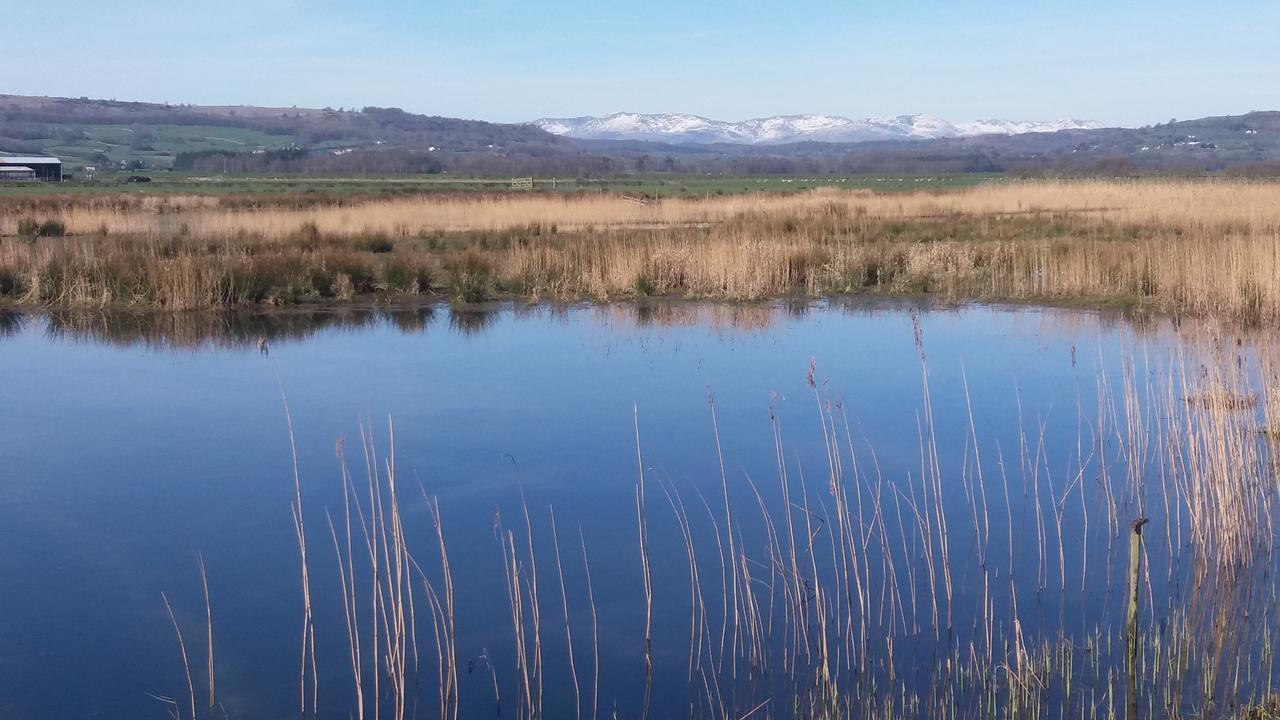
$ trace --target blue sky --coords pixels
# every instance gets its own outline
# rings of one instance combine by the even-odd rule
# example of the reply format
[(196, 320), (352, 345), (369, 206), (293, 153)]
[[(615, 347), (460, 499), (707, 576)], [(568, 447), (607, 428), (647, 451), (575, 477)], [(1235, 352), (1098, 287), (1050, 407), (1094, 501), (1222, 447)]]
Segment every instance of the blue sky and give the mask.
[[(664, 0), (630, 2), (473, 0), (449, 3), (426, 0), (234, 0), (195, 2), (148, 0), (0, 0), (8, 51), (0, 65), (0, 92), (196, 103), (353, 107), (396, 106), (417, 112), (500, 121), (614, 112), (690, 112), (729, 121), (791, 112), (859, 116), (928, 112), (954, 120), (985, 118), (1042, 119), (1073, 116), (1121, 125), (1280, 108), (1280, 3), (1259, 0), (998, 2), (899, 0), (892, 2), (703, 2)], [(46, 39), (52, 31), (60, 45), (51, 54)]]

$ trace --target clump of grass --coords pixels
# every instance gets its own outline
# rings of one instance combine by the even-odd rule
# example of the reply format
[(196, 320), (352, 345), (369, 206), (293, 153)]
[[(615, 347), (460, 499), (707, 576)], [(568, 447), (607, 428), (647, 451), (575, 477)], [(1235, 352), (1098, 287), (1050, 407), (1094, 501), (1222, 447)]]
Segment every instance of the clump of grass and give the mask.
[(325, 256), (324, 266), (338, 276), (345, 276), (353, 294), (366, 294), (374, 291), (376, 275), (373, 262), (357, 253), (333, 253)]
[(306, 250), (314, 250), (320, 247), (322, 239), (322, 235), (319, 227), (317, 223), (313, 221), (306, 221), (299, 226), (288, 238), (289, 242), (301, 249)]
[(333, 296), (342, 300), (351, 300), (356, 294), (355, 285), (350, 276), (340, 272), (335, 275), (332, 287)]
[(62, 220), (52, 219), (38, 221), (33, 218), (20, 218), (16, 224), (17, 236), (30, 239), (40, 237), (61, 237), (67, 234), (66, 224)]
[(495, 269), (491, 260), (484, 253), (469, 249), (445, 259), (442, 269), (452, 295), (457, 300), (470, 303), (482, 302), (491, 296), (495, 282)]
[(394, 252), (395, 247), (394, 243), (388, 235), (378, 232), (365, 235), (356, 239), (357, 246), (370, 253), (375, 254), (382, 254)]
[(822, 271), (830, 261), (830, 255), (825, 249), (818, 247), (793, 250), (787, 259), (788, 284), (793, 288), (813, 289), (819, 280)]
[(410, 294), (427, 294), (433, 291), (435, 284), (435, 277), (432, 267), (424, 262), (405, 259), (395, 259), (388, 262), (384, 267), (385, 284), (388, 290)]
[(263, 255), (245, 258), (221, 268), (214, 281), (216, 295), (224, 306), (282, 305), (315, 300), (325, 296), (325, 287), (332, 297), (333, 290), (331, 284), (334, 276), (304, 262), (299, 258), (282, 255)]
[(634, 283), (634, 291), (637, 296), (642, 297), (648, 297), (656, 294), (657, 288), (652, 278), (643, 273), (636, 276)]

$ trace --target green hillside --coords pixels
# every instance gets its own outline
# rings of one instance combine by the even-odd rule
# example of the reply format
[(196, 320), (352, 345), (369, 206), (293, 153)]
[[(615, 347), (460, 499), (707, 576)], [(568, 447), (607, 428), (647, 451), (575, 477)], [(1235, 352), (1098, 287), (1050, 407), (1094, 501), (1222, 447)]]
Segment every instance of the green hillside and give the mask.
[[(342, 164), (359, 165), (370, 171), (401, 172), (407, 167), (423, 172), (443, 171), (455, 166), (512, 165), (522, 157), (574, 157), (582, 153), (561, 139), (531, 126), (501, 124), (413, 114), (398, 109), (369, 107), (360, 110), (169, 105), (98, 100), (0, 95), (0, 153), (49, 154), (62, 157), (71, 169), (87, 164), (155, 169), (183, 168), (199, 170), (202, 165), (227, 165), (242, 170), (343, 170)], [(272, 167), (289, 163), (300, 167)]]

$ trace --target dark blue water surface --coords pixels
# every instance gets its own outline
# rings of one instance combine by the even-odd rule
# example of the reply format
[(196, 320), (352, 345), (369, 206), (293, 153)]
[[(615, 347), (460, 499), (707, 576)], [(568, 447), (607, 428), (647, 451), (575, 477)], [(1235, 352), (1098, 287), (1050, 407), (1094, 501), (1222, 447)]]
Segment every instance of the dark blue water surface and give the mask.
[[(205, 607), (196, 554), (207, 566), (216, 651), (217, 701), (231, 718), (285, 718), (299, 715), (299, 643), (303, 619), (286, 401), (294, 422), (311, 567), (321, 717), (352, 717), (354, 701), (337, 563), (325, 512), (341, 522), (343, 496), (335, 445), (342, 437), (357, 488), (367, 488), (360, 427), (368, 428), (380, 459), (389, 455), (393, 420), (396, 479), (409, 549), (434, 574), (439, 558), (424, 494), (439, 499), (456, 587), (462, 717), (516, 717), (520, 705), (510, 604), (497, 523), (525, 542), (519, 483), (524, 486), (537, 548), (545, 717), (591, 717), (591, 623), (580, 537), (586, 538), (599, 622), (599, 717), (637, 717), (645, 701), (644, 598), (636, 509), (636, 418), (643, 460), (654, 587), (652, 717), (677, 717), (708, 704), (702, 678), (689, 679), (690, 587), (685, 545), (663, 487), (680, 495), (698, 540), (711, 639), (718, 650), (724, 606), (714, 528), (724, 531), (722, 483), (709, 399), (713, 394), (739, 550), (745, 547), (759, 589), (770, 584), (768, 537), (748, 475), (779, 525), (784, 513), (770, 412), (781, 429), (797, 523), (806, 497), (822, 559), (833, 554), (833, 510), (822, 424), (856, 448), (862, 476), (879, 480), (902, 596), (894, 620), (875, 620), (870, 648), (898, 635), (898, 678), (978, 645), (982, 579), (1001, 587), (989, 610), (1010, 633), (1009, 568), (1027, 590), (1018, 597), (1021, 631), (1031, 637), (1080, 636), (1117, 624), (1122, 606), (1106, 551), (1105, 518), (1079, 509), (1096, 505), (1097, 472), (1066, 502), (1043, 500), (1050, 549), (1040, 558), (1034, 497), (1019, 466), (1021, 427), (1044, 450), (1045, 496), (1060, 496), (1082, 464), (1080, 417), (1096, 418), (1099, 377), (1118, 385), (1128, 358), (1140, 376), (1178, 340), (1171, 327), (1140, 328), (1087, 313), (1017, 308), (822, 303), (757, 306), (697, 305), (499, 308), (455, 313), (444, 307), (389, 313), (357, 311), (248, 316), (9, 315), (0, 352), (0, 718), (165, 718), (172, 697), (187, 715), (187, 681), (163, 593), (184, 633), (201, 713), (205, 702)], [(922, 495), (921, 436), (927, 433), (921, 351), (927, 361), (953, 568), (952, 639), (932, 630), (929, 611), (901, 607), (930, 594), (922, 571), (907, 589), (906, 566), (921, 562), (923, 542), (905, 499)], [(435, 653), (426, 593), (418, 587), (416, 603), (420, 671), (407, 715), (438, 715)], [(972, 466), (975, 433), (984, 465), (988, 532), (975, 531), (959, 468)], [(572, 691), (549, 513), (554, 507), (582, 696)], [(746, 714), (766, 690), (721, 691), (735, 717)], [(863, 577), (884, 614), (882, 550)], [(861, 535), (873, 535), (870, 483), (850, 504), (865, 511)], [(1051, 504), (1063, 513), (1062, 569)], [(779, 669), (761, 673), (765, 687), (782, 682)], [(1004, 454), (1009, 503), (996, 467)], [(783, 669), (786, 649), (774, 649), (771, 662)]]

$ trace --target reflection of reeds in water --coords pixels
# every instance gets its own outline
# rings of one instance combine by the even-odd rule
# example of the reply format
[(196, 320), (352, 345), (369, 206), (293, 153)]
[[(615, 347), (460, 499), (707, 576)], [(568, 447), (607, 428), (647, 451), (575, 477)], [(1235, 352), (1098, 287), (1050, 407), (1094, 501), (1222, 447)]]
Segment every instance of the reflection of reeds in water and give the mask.
[(427, 332), (446, 312), (448, 329), (462, 336), (485, 334), (504, 315), (556, 323), (571, 323), (575, 312), (592, 312), (602, 324), (632, 327), (711, 327), (721, 332), (748, 333), (769, 329), (787, 314), (797, 314), (794, 304), (700, 304), (658, 301), (602, 305), (587, 311), (564, 305), (508, 303), (477, 305), (460, 305), (444, 308), (438, 303), (409, 308), (338, 307), (308, 310), (292, 309), (263, 312), (239, 311), (178, 313), (118, 310), (48, 310), (37, 312), (0, 310), (0, 338), (19, 334), (35, 323), (51, 339), (63, 342), (90, 342), (122, 347), (196, 351), (210, 348), (252, 350), (303, 341), (319, 334), (334, 332), (364, 332), (387, 326), (406, 334)]
[(617, 305), (602, 306), (597, 311), (602, 321), (614, 324), (620, 323), (637, 327), (696, 327), (709, 328), (719, 332), (732, 332), (749, 333), (767, 329), (776, 324), (783, 316), (778, 305), (754, 303), (729, 303), (695, 304), (676, 302), (650, 302), (637, 303), (631, 306)]
[[(360, 307), (176, 313), (151, 311), (54, 309), (36, 312), (0, 310), (0, 340), (36, 328), (58, 342), (91, 343), (169, 351), (196, 351), (204, 349), (265, 350), (327, 333), (371, 331), (389, 327), (406, 334), (427, 333), (446, 314), (448, 330), (463, 336), (481, 335), (505, 317), (568, 325), (584, 313), (610, 332), (622, 329), (662, 330), (707, 328), (722, 336), (748, 336), (776, 329), (815, 310), (852, 317), (879, 317), (885, 312), (911, 310), (932, 315), (963, 312), (953, 304), (887, 298), (853, 297), (821, 301), (799, 300), (753, 303), (692, 302), (660, 299), (595, 305), (589, 308), (560, 304), (498, 303), (447, 307), (440, 303), (409, 307)], [(1029, 312), (1010, 309), (1011, 320), (1036, 332), (1081, 338), (1117, 326), (1144, 336), (1174, 339), (1174, 334), (1222, 332), (1218, 323), (1182, 321), (1178, 323), (1147, 321), (1139, 326), (1117, 314), (1045, 309)]]
[(270, 313), (179, 313), (57, 310), (30, 316), (42, 321), (45, 334), (52, 339), (67, 342), (90, 342), (122, 347), (138, 346), (161, 350), (198, 350), (212, 348), (247, 350), (258, 349), (265, 340), (266, 346), (304, 340), (319, 333), (343, 330), (355, 332), (372, 328), (383, 322), (416, 329), (430, 324), (431, 310), (407, 313), (409, 317), (369, 309), (337, 308), (323, 311), (289, 311)]
[(0, 309), (0, 338), (16, 335), (24, 330), (28, 321), (28, 317), (23, 313), (15, 311)]
[(479, 335), (489, 329), (497, 320), (499, 316), (496, 308), (478, 307), (452, 307), (449, 314), (449, 327), (458, 334), (465, 336)]
[[(440, 311), (434, 304), (415, 308), (328, 308), (320, 310), (288, 310), (262, 313), (242, 312), (201, 312), (185, 313), (73, 310), (52, 310), (34, 314), (14, 312), (0, 314), (0, 336), (21, 332), (29, 322), (40, 322), (47, 337), (59, 341), (99, 343), (122, 347), (145, 347), (150, 349), (195, 351), (212, 348), (242, 350), (263, 350), (278, 345), (303, 341), (318, 334), (337, 332), (363, 332), (387, 326), (406, 334), (426, 332), (436, 321)], [(448, 328), (464, 336), (482, 334), (495, 323), (504, 307), (452, 307), (448, 311)]]
[[(777, 411), (771, 413), (776, 479), (731, 482), (712, 397), (708, 398), (720, 476), (710, 497), (645, 467), (637, 418), (636, 556), (609, 560), (634, 567), (635, 606), (643, 626), (601, 624), (583, 535), (583, 582), (575, 587), (565, 572), (554, 511), (533, 513), (519, 481), (520, 520), (513, 529), (496, 514), (494, 527), (509, 609), (511, 653), (492, 661), (496, 704), (499, 671), (516, 691), (506, 710), (529, 720), (544, 717), (544, 697), (573, 697), (576, 717), (600, 713), (603, 672), (644, 686), (634, 714), (674, 706), (655, 676), (683, 676), (689, 718), (1116, 717), (1137, 707), (1145, 717), (1228, 714), (1241, 704), (1270, 697), (1278, 594), (1272, 564), (1276, 491), (1268, 410), (1276, 404), (1269, 361), (1187, 349), (1145, 367), (1130, 363), (1118, 388), (1099, 382), (1096, 418), (1080, 403), (1067, 445), (1054, 440), (1058, 427), (1020, 408), (1016, 449), (986, 440), (965, 378), (960, 432), (947, 434), (918, 325), (921, 377), (918, 459), (889, 473), (839, 397), (829, 396), (814, 365), (808, 373), (824, 449), (816, 465), (803, 463), (789, 449)], [(397, 487), (393, 439), (384, 459), (362, 427), (368, 487), (357, 492), (341, 449), (344, 514), (329, 520), (344, 608), (352, 683), (351, 706), (325, 712), (404, 718), (415, 686), (438, 686), (438, 716), (454, 718), (481, 699), (460, 693), (453, 579), (441, 504), (422, 493), (433, 526), (428, 547), (411, 550)], [(548, 632), (538, 570), (538, 548), (553, 554), (563, 632)], [(590, 607), (591, 677), (579, 659), (571, 607), (585, 598)], [(1141, 514), (1153, 518), (1138, 546), (1138, 583), (1126, 582), (1129, 520)], [(419, 654), (415, 586), (426, 596), (435, 652)], [(634, 647), (635, 669), (601, 664), (602, 636), (610, 647)], [(676, 558), (660, 557), (652, 539), (661, 523), (674, 523)], [(1135, 597), (1137, 635), (1130, 653), (1120, 609)], [(675, 632), (661, 635), (661, 609), (688, 611)], [(687, 587), (654, 579), (672, 559)], [(646, 501), (660, 488), (668, 515)], [(1257, 396), (1257, 403), (1203, 400)], [(681, 667), (661, 668), (661, 659), (674, 657)]]

